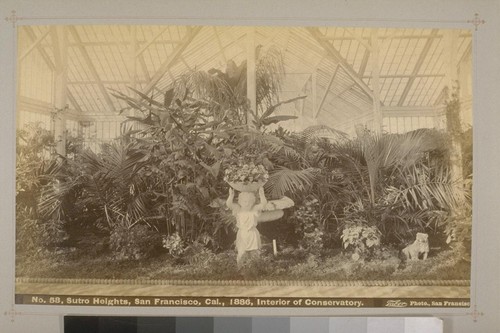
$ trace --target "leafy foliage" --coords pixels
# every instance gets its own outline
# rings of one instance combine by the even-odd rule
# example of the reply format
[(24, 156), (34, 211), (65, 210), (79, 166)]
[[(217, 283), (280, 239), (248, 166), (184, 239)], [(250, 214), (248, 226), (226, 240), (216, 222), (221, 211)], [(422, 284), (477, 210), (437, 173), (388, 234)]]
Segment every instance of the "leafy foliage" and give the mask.
[(369, 254), (373, 254), (373, 250), (380, 245), (381, 241), (381, 233), (376, 226), (368, 226), (360, 224), (352, 224), (344, 229), (341, 236), (342, 241), (345, 249), (350, 248), (354, 251), (352, 258), (356, 261), (361, 257)]
[(66, 240), (67, 235), (64, 229), (65, 219), (59, 214), (48, 214), (45, 218), (41, 217), (38, 207), (44, 188), (57, 186), (59, 181), (57, 177), (64, 166), (54, 153), (54, 141), (50, 131), (44, 129), (38, 124), (28, 124), (25, 128), (18, 130), (16, 146), (17, 151), (16, 160), (16, 212), (18, 223), (16, 230), (16, 245), (18, 253), (24, 253), (30, 255), (38, 254), (48, 249), (52, 249)]
[(146, 225), (141, 224), (135, 226), (130, 229), (122, 226), (117, 227), (112, 230), (110, 237), (110, 248), (113, 252), (113, 257), (118, 260), (138, 260), (150, 257), (157, 251), (161, 243), (160, 236)]
[[(360, 256), (372, 255), (378, 245), (401, 244), (416, 231), (444, 232), (461, 237), (470, 229), (459, 228), (458, 217), (451, 215), (459, 208), (470, 208), (470, 189), (450, 177), (450, 137), (434, 130), (418, 130), (403, 134), (376, 134), (358, 128), (358, 138), (349, 139), (346, 134), (324, 125), (312, 126), (297, 134), (278, 127), (271, 131), (270, 126), (296, 117), (276, 114), (281, 106), (306, 98), (302, 96), (283, 101), (278, 99), (283, 71), (280, 51), (258, 49), (257, 56), (257, 109), (251, 111), (246, 94), (246, 63), (228, 62), (225, 70), (191, 71), (178, 77), (170, 88), (160, 95), (149, 96), (131, 88), (131, 96), (115, 91), (114, 96), (128, 105), (120, 113), (132, 114), (123, 125), (135, 124), (112, 143), (102, 145), (100, 154), (79, 148), (68, 158), (51, 156), (53, 140), (50, 134), (37, 129), (35, 138), (19, 133), (19, 140), (27, 143), (18, 147), (18, 198), (29, 207), (22, 233), (24, 240), (37, 216), (47, 223), (43, 229), (48, 238), (65, 238), (59, 232), (72, 225), (90, 225), (104, 233), (115, 258), (139, 260), (151, 255), (162, 245), (174, 256), (186, 258), (201, 268), (203, 259), (217, 261), (214, 252), (231, 248), (236, 222), (223, 204), (227, 191), (223, 173), (244, 158), (266, 169), (270, 176), (264, 188), (270, 198), (290, 197), (299, 205), (289, 212), (297, 244), (315, 254), (304, 267), (317, 267), (319, 254), (333, 247), (351, 249)], [(199, 239), (210, 238), (210, 246)]]
[(306, 201), (296, 209), (290, 219), (295, 227), (295, 232), (299, 240), (299, 244), (301, 247), (310, 251), (310, 253), (319, 254), (323, 248), (323, 231), (319, 209), (319, 202), (315, 199)]

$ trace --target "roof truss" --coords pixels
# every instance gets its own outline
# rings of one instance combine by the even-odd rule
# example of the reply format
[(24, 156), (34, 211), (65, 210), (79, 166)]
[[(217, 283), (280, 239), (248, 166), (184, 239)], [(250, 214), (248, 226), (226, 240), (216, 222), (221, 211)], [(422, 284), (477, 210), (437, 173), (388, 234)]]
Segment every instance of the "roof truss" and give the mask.
[(371, 89), (367, 85), (358, 75), (353, 69), (346, 59), (342, 57), (338, 50), (329, 42), (325, 39), (321, 33), (318, 28), (313, 28), (310, 27), (306, 28), (315, 40), (326, 50), (329, 55), (339, 62), (342, 67), (345, 71), (351, 78), (366, 94), (368, 96), (373, 100), (373, 93)]
[(166, 61), (162, 63), (160, 67), (156, 72), (151, 78), (149, 82), (143, 90), (143, 94), (148, 94), (153, 88), (167, 72), (171, 67), (174, 64), (179, 60), (183, 52), (189, 45), (193, 40), (202, 28), (201, 26), (197, 26), (189, 29), (184, 38), (181, 44), (177, 46), (172, 55), (170, 55)]
[(82, 55), (84, 60), (97, 84), (99, 90), (104, 98), (106, 103), (108, 107), (110, 112), (116, 112), (113, 102), (110, 97), (110, 96), (101, 79), (93, 63), (90, 58), (88, 53), (75, 27), (70, 25), (67, 29), (77, 43), (77, 47)]
[[(40, 43), (36, 43), (37, 37), (36, 39), (35, 34), (33, 30), (30, 26), (25, 26), (24, 28), (29, 38), (36, 44), (35, 47), (41, 55), (44, 61), (49, 68), (53, 71), (55, 71), (55, 66), (45, 50), (42, 48)], [(69, 89), (67, 87), (67, 95), (74, 108), (79, 112), (83, 112), (80, 106), (76, 101), (73, 95)], [(50, 32), (49, 28), (46, 33)]]
[(397, 105), (401, 106), (404, 104), (407, 97), (417, 76), (419, 73), (422, 65), (427, 55), (438, 32), (438, 29), (433, 29), (424, 46), (416, 62), (415, 66), (409, 79), (404, 89), (400, 99)]

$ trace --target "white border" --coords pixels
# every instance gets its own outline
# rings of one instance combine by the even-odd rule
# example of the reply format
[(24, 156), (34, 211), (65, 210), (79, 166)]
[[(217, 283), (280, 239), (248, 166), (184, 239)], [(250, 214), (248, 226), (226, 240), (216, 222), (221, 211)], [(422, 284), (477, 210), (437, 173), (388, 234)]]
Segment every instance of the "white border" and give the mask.
[[(133, 0), (113, 1), (91, 0), (78, 1), (36, 0), (2, 0), (0, 8), (0, 101), (2, 116), (0, 123), (0, 187), (2, 191), (0, 195), (0, 263), (4, 263), (0, 269), (0, 326), (4, 332), (24, 332), (34, 328), (39, 332), (57, 332), (61, 327), (60, 314), (105, 314), (179, 316), (193, 315), (202, 316), (248, 316), (271, 315), (299, 316), (392, 315), (435, 315), (445, 318), (445, 332), (492, 332), (500, 326), (499, 244), (500, 224), (498, 220), (500, 213), (496, 191), (500, 186), (500, 178), (497, 171), (500, 160), (499, 138), (497, 134), (500, 123), (500, 47), (499, 0), (421, 0), (417, 1), (395, 0), (318, 0), (301, 1), (295, 0), (256, 0), (252, 1), (236, 0)], [(477, 12), (486, 23), (479, 26), (474, 36), (473, 58), (474, 64), (474, 195), (473, 264), (471, 304), (477, 309), (346, 309), (236, 308), (229, 310), (225, 308), (120, 308), (98, 307), (64, 307), (13, 305), (14, 283), (14, 232), (15, 97), (15, 30), (5, 18), (11, 14), (14, 9), (19, 17), (31, 19), (19, 20), (16, 24), (71, 24), (88, 23), (105, 24), (116, 23), (161, 24), (320, 25), (449, 28), (474, 27), (466, 20), (472, 20)], [(471, 313), (475, 310), (482, 313), (475, 322)]]

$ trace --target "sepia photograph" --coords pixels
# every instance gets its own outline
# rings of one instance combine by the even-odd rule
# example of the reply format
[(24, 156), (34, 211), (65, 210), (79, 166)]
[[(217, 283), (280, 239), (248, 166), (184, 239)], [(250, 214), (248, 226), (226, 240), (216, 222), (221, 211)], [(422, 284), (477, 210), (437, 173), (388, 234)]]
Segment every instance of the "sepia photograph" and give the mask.
[(470, 307), (472, 212), (472, 98), (473, 92), (472, 29), (400, 28), (332, 26), (86, 25), (20, 25), (17, 30), (16, 217), (15, 289), (17, 304), (60, 305), (251, 307)]

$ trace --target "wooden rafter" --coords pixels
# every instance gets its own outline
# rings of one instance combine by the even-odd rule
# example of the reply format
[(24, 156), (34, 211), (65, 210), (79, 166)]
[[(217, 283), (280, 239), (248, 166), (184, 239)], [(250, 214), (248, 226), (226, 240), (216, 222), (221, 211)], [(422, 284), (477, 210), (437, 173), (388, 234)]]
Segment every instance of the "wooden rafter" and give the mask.
[(369, 58), (370, 54), (370, 50), (369, 49), (365, 49), (358, 74), (359, 75), (362, 79), (365, 73)]
[[(66, 70), (66, 68), (60, 68), (64, 65), (62, 63), (63, 53), (67, 53), (60, 44), (60, 40), (61, 36), (58, 36), (58, 32), (57, 31), (58, 27), (52, 25), (49, 29), (50, 31), (52, 42), (54, 56), (56, 73), (59, 70)], [(64, 66), (67, 66), (67, 62), (65, 62)]]
[(247, 27), (246, 30), (246, 57), (247, 65), (246, 86), (247, 98), (250, 103), (250, 109), (247, 115), (247, 126), (253, 126), (250, 120), (252, 117), (251, 110), (257, 114), (257, 105), (256, 98), (257, 94), (256, 85), (256, 27)]
[(77, 43), (77, 47), (82, 55), (84, 60), (92, 75), (96, 81), (99, 90), (104, 98), (106, 103), (109, 108), (109, 111), (114, 112), (116, 111), (113, 103), (106, 88), (103, 83), (82, 41), (75, 27), (69, 25), (68, 30), (71, 34)]
[(47, 31), (34, 40), (27, 50), (23, 52), (24, 53), (20, 56), (19, 61), (21, 61), (27, 57), (34, 49), (39, 47), (40, 44), (50, 32), (50, 29), (47, 29)]
[(342, 67), (346, 73), (364, 92), (368, 96), (373, 100), (373, 93), (371, 89), (367, 85), (358, 75), (347, 61), (346, 59), (342, 57), (338, 50), (329, 42), (323, 38), (323, 36), (317, 28), (308, 27), (306, 28), (314, 39), (322, 46), (329, 56), (335, 59)]
[(191, 66), (189, 65), (183, 56), (180, 56), (180, 61), (184, 64), (186, 68), (190, 71), (192, 70)]
[(328, 96), (330, 89), (334, 81), (340, 66), (337, 64), (328, 84), (325, 91), (320, 103), (316, 110), (314, 110), (314, 113), (313, 118), (317, 118), (322, 108), (327, 96)]
[(162, 36), (165, 31), (169, 29), (168, 27), (167, 27), (163, 29), (155, 36), (143, 46), (136, 52), (136, 57), (140, 55), (155, 42), (158, 38)]
[(305, 92), (308, 82), (312, 81), (312, 72), (311, 74), (307, 76), (307, 78), (302, 85), (300, 91), (305, 93)]
[[(82, 85), (97, 84), (97, 81), (93, 80), (79, 80), (75, 81), (68, 81), (68, 84), (77, 85)], [(131, 82), (131, 80), (109, 80), (111, 81), (106, 80), (102, 80), (100, 81), (104, 84), (122, 84), (129, 85)], [(147, 83), (147, 81), (141, 80), (137, 80), (138, 83)]]
[(457, 63), (459, 64), (463, 62), (466, 57), (472, 55), (472, 40), (470, 40), (465, 50), (461, 56)]
[[(36, 45), (37, 50), (39, 51), (48, 67), (53, 71), (55, 70), (55, 67), (53, 63), (50, 58), (42, 47), (41, 47), (40, 44)], [(34, 42), (36, 41), (36, 37), (32, 27), (28, 26), (25, 26), (24, 28), (29, 38)]]
[[(203, 68), (204, 66), (212, 61), (220, 55), (217, 53), (215, 53), (203, 59), (203, 61), (197, 64), (196, 68)], [(246, 34), (241, 36), (235, 40), (233, 40), (222, 48), (225, 50), (234, 45), (238, 45), (239, 47), (239, 42), (242, 40), (246, 39)]]
[(347, 28), (343, 29), (354, 38), (354, 40), (358, 41), (360, 44), (364, 46), (367, 50), (371, 51), (371, 45), (365, 40), (360, 36), (356, 35), (354, 32)]
[[(345, 88), (344, 91), (337, 95), (335, 99), (331, 101), (327, 104), (330, 110), (335, 110), (335, 112), (324, 113), (327, 116), (339, 121), (343, 119), (349, 119), (356, 115), (360, 113), (366, 112), (366, 110), (363, 110), (358, 106), (344, 99), (341, 95), (347, 91), (349, 91)], [(341, 104), (339, 108), (338, 104)]]
[[(311, 83), (311, 91), (312, 89), (312, 74), (310, 74), (307, 78), (304, 83), (299, 90), (301, 94), (306, 94), (307, 85), (310, 81)], [(300, 110), (300, 114), (302, 115), (304, 114), (306, 99), (302, 99), (301, 103), (302, 102)]]
[[(382, 79), (395, 79), (412, 78), (410, 77), (419, 78), (436, 78), (443, 77), (446, 75), (444, 74), (419, 74), (415, 75), (409, 74), (398, 74), (396, 75), (380, 75), (381, 80)], [(367, 78), (367, 79), (372, 77), (370, 76), (362, 76), (363, 79)]]
[[(338, 101), (358, 112), (362, 111), (364, 111), (359, 108), (360, 107), (355, 105), (351, 102), (343, 98), (342, 95), (351, 90), (356, 84), (354, 83), (345, 88), (340, 92), (334, 96), (334, 98), (327, 104), (332, 105)], [(341, 116), (343, 115), (347, 117), (351, 115), (347, 112), (341, 112)]]
[(380, 108), (381, 101), (380, 98), (380, 58), (380, 53), (378, 33), (378, 29), (373, 29), (371, 35), (371, 56), (372, 80), (373, 102), (373, 128), (376, 133), (381, 133), (383, 124), (383, 117)]
[(162, 63), (160, 67), (153, 76), (143, 91), (144, 94), (148, 94), (170, 68), (174, 64), (178, 61), (183, 52), (189, 45), (202, 28), (201, 26), (197, 26), (188, 30), (181, 44), (177, 46), (173, 53), (170, 55), (166, 61)]
[[(395, 39), (415, 39), (436, 38), (443, 38), (443, 34), (440, 34), (433, 36), (429, 34), (421, 35), (398, 35), (398, 31), (394, 33), (389, 35), (382, 36), (378, 36), (380, 40)], [(356, 39), (355, 37), (345, 37), (334, 36), (336, 37), (330, 36), (325, 36), (324, 38), (328, 40), (343, 41), (351, 41)], [(472, 33), (463, 33), (458, 36), (468, 38), (472, 37)], [(367, 36), (365, 37), (357, 37), (357, 39), (368, 40), (371, 38)]]
[[(135, 52), (135, 56), (136, 60), (139, 64), (142, 71), (148, 83), (150, 79), (150, 76), (144, 59), (143, 52), (145, 49), (144, 47), (144, 50)], [(129, 29), (128, 39), (135, 42), (138, 48), (140, 43), (137, 39), (137, 31), (138, 27), (131, 27), (130, 31)], [(150, 46), (152, 41), (148, 41), (148, 46)], [(137, 84), (141, 81), (137, 80)], [(130, 46), (130, 42), (128, 42), (129, 47)], [(155, 36), (156, 39), (159, 36)], [(134, 34), (136, 34), (135, 38)], [(134, 31), (135, 28), (135, 33)], [(162, 32), (163, 33), (164, 29)]]
[[(41, 55), (44, 61), (51, 71), (55, 71), (55, 65), (40, 44), (36, 45), (36, 47)], [(80, 106), (76, 101), (71, 91), (67, 88), (68, 89), (67, 94), (68, 98), (73, 105), (76, 110), (80, 112), (82, 112), (82, 110)], [(34, 43), (36, 40), (35, 34), (31, 27), (27, 26), (23, 27), (27, 33), (28, 36)]]
[(76, 110), (81, 113), (83, 113), (83, 112), (79, 105), (76, 101), (74, 97), (70, 91), (69, 92), (69, 88), (67, 94), (68, 99)]
[(271, 35), (266, 37), (264, 34), (261, 34), (264, 38), (265, 39), (258, 43), (259, 44), (263, 46), (265, 46), (273, 42), (280, 33), (281, 33), (280, 28), (276, 28)]
[(129, 41), (128, 50), (129, 48), (128, 57), (128, 64), (127, 68), (129, 77), (129, 84), (133, 87), (131, 88), (137, 89), (138, 78), (137, 75), (137, 62), (138, 58), (137, 53), (138, 43), (137, 36), (138, 30), (137, 32), (138, 26), (130, 26), (128, 33)]
[(224, 63), (228, 63), (226, 62), (228, 61), (224, 51), (225, 51), (224, 49), (218, 33), (217, 28), (215, 25), (213, 28), (214, 33), (217, 43), (219, 50), (219, 52), (221, 56)]
[(416, 62), (415, 66), (409, 79), (402, 93), (397, 105), (402, 107), (414, 82), (418, 75), (422, 65), (433, 43), (434, 39), (437, 34), (439, 30), (437, 29), (433, 29), (424, 46)]
[(137, 59), (140, 65), (142, 71), (148, 83), (151, 79), (151, 78), (144, 59), (144, 58), (142, 54), (138, 56), (138, 59)]

